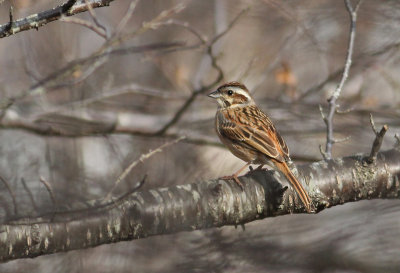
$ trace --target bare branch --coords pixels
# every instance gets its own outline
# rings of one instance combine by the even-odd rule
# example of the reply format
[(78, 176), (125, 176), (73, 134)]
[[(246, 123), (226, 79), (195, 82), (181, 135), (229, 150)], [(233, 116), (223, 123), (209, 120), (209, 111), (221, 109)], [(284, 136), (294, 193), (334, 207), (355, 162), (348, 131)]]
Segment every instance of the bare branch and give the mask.
[(176, 140), (165, 143), (159, 147), (154, 150), (150, 150), (148, 153), (144, 154), (141, 155), (140, 158), (132, 162), (122, 173), (114, 183), (114, 185), (108, 193), (104, 199), (103, 202), (107, 202), (111, 199), (112, 193), (115, 190), (122, 180), (124, 180), (126, 177), (137, 164), (142, 163), (147, 159), (158, 153), (162, 152), (163, 149), (167, 147), (177, 143), (185, 138), (184, 136), (174, 139)]
[(102, 25), (99, 21), (93, 8), (89, 1), (90, 0), (84, 0), (87, 8), (91, 17), (93, 21), (96, 25), (98, 27), (104, 30), (104, 32), (108, 38), (107, 30), (106, 27)]
[(327, 157), (325, 151), (323, 149), (321, 143), (319, 146), (319, 150), (324, 160), (327, 160)]
[(328, 108), (328, 113), (324, 120), (326, 124), (326, 131), (327, 137), (325, 149), (325, 159), (328, 160), (332, 159), (332, 147), (334, 143), (333, 128), (333, 118), (335, 111), (336, 113), (337, 106), (336, 102), (339, 97), (344, 85), (345, 81), (347, 80), (350, 67), (352, 62), (352, 58), (356, 29), (357, 11), (361, 2), (361, 1), (358, 2), (355, 10), (353, 10), (350, 0), (345, 0), (346, 8), (350, 16), (351, 23), (350, 24), (350, 34), (348, 47), (346, 59), (344, 69), (340, 83), (337, 86), (331, 97), (328, 100), (329, 107)]
[(105, 31), (101, 28), (90, 22), (82, 19), (70, 17), (66, 17), (62, 16), (60, 19), (60, 21), (64, 22), (71, 23), (83, 26), (93, 31), (103, 38), (106, 39), (107, 39), (107, 35)]
[(319, 105), (319, 110), (322, 118), (325, 123), (326, 125), (327, 123), (327, 119), (324, 113), (322, 105)]
[(396, 140), (395, 148), (396, 146), (396, 148), (400, 147), (400, 136), (397, 134), (395, 134), (394, 137)]
[[(143, 175), (145, 176), (139, 181), (136, 184), (133, 188), (117, 198), (113, 198), (107, 203), (102, 202), (103, 199), (99, 200), (93, 200), (94, 206), (87, 207), (81, 209), (55, 210), (38, 215), (34, 217), (14, 219), (6, 223), (12, 225), (16, 225), (37, 224), (44, 223), (55, 219), (60, 220), (56, 217), (60, 217), (65, 220), (68, 215), (68, 219), (72, 219), (90, 213), (95, 213), (97, 212), (111, 209), (125, 201), (131, 195), (143, 186), (146, 180), (147, 175)], [(0, 232), (1, 230), (1, 224), (0, 226)]]
[[(82, 80), (93, 72), (97, 67), (103, 63), (108, 56), (130, 54), (135, 54), (152, 51), (161, 51), (179, 47), (185, 47), (182, 42), (173, 42), (169, 43), (157, 43), (116, 49), (109, 52), (98, 55), (94, 55), (73, 61), (62, 68), (36, 83), (27, 91), (13, 97), (9, 98), (0, 99), (0, 121), (2, 121), (7, 111), (15, 102), (28, 96), (32, 96), (45, 93), (46, 86), (50, 86), (59, 79), (64, 79), (78, 69), (81, 69), (83, 66), (88, 65), (94, 62), (84, 74), (78, 79), (74, 79), (70, 84), (76, 83)], [(64, 82), (63, 85), (68, 84)]]
[(149, 21), (147, 22), (143, 22), (140, 28), (136, 29), (133, 31), (119, 35), (115, 35), (106, 41), (102, 47), (98, 50), (96, 54), (103, 54), (111, 49), (109, 48), (114, 48), (119, 45), (123, 42), (128, 40), (149, 30), (153, 30), (157, 29), (164, 24), (166, 20), (170, 17), (179, 13), (185, 9), (186, 5), (184, 3), (180, 3), (175, 6), (167, 10), (162, 11), (161, 13)]
[[(218, 179), (139, 192), (124, 197), (122, 201), (90, 214), (84, 213), (72, 216), (56, 213), (54, 221), (29, 222), (0, 225), (1, 234), (0, 239), (0, 261), (4, 261), (84, 248), (126, 240), (132, 240), (145, 237), (182, 231), (188, 231), (228, 225), (239, 225), (264, 218), (295, 213), (306, 213), (292, 188), (286, 189), (277, 181), (273, 171), (255, 170), (239, 178), (247, 185), (242, 191), (235, 182)], [(349, 202), (375, 198), (387, 198), (398, 199), (400, 191), (400, 184), (398, 184), (400, 151), (393, 149), (380, 153), (375, 165), (363, 165), (366, 156), (354, 156), (333, 160), (327, 165), (324, 161), (298, 166), (299, 173), (311, 196), (318, 212), (330, 207)]]
[(157, 135), (162, 135), (166, 133), (168, 129), (177, 123), (186, 111), (193, 103), (199, 95), (207, 91), (219, 82), (224, 78), (223, 70), (217, 63), (216, 57), (213, 55), (212, 48), (214, 44), (230, 30), (231, 30), (236, 23), (242, 15), (246, 13), (248, 9), (245, 9), (240, 12), (231, 22), (224, 31), (217, 35), (208, 43), (207, 47), (206, 52), (211, 59), (211, 63), (213, 68), (217, 70), (218, 74), (216, 78), (213, 82), (206, 86), (202, 86), (198, 89), (193, 91), (191, 95), (181, 107), (174, 115), (170, 121), (163, 126), (160, 130), (155, 133)]
[(244, 9), (237, 15), (235, 17), (229, 24), (226, 28), (225, 30), (218, 34), (214, 37), (213, 38), (209, 43), (210, 47), (211, 46), (216, 43), (219, 39), (226, 35), (233, 27), (243, 15), (247, 13), (247, 12), (251, 9), (247, 8), (245, 9)]
[(120, 34), (120, 33), (126, 25), (131, 18), (139, 0), (136, 0), (132, 1), (125, 15), (120, 22), (117, 27), (113, 36), (116, 36)]
[(374, 122), (372, 113), (370, 113), (370, 123), (373, 131), (376, 136), (378, 133), (378, 131), (377, 130)]
[[(179, 100), (184, 99), (183, 95), (176, 94), (169, 90), (162, 90), (146, 86), (143, 86), (135, 83), (131, 83), (123, 86), (117, 87), (108, 91), (101, 92), (98, 96), (96, 96), (69, 103), (64, 104), (59, 106), (55, 106), (47, 108), (45, 112), (42, 112), (32, 117), (35, 120), (41, 116), (59, 113), (68, 112), (72, 109), (77, 109), (81, 108), (86, 107), (91, 104), (96, 102), (100, 102), (110, 98), (115, 97), (126, 94), (135, 94), (164, 99), (167, 100)], [(2, 123), (0, 121), (0, 125), (4, 126), (8, 122)]]
[(49, 182), (48, 182), (42, 177), (39, 178), (40, 182), (44, 185), (48, 192), (52, 202), (55, 208), (59, 207), (57, 205), (57, 203), (55, 197), (53, 193), (52, 188)]
[(31, 191), (27, 185), (24, 178), (21, 178), (21, 182), (25, 190), (28, 194), (29, 198), (30, 199), (34, 210), (37, 211), (38, 211), (38, 208), (34, 199), (33, 195)]
[(264, 0), (268, 5), (275, 9), (281, 14), (289, 21), (293, 22), (296, 29), (298, 28), (308, 37), (311, 42), (319, 52), (321, 52), (326, 51), (321, 48), (320, 44), (312, 32), (309, 27), (307, 27), (303, 21), (298, 19), (295, 13), (290, 9), (286, 6), (284, 1), (270, 0)]
[[(114, 200), (111, 196), (112, 191), (110, 191), (108, 195), (102, 200), (100, 205), (97, 205), (93, 208), (91, 208), (89, 209), (96, 210), (100, 208), (105, 208), (111, 205), (115, 205), (125, 200), (126, 199), (135, 192), (136, 192), (142, 187), (146, 180), (147, 176), (146, 174), (134, 187), (134, 188), (128, 191), (119, 197), (115, 199)], [(110, 199), (112, 200), (108, 202), (104, 202), (108, 200)], [(107, 196), (110, 195), (109, 197)]]
[(372, 146), (370, 154), (366, 161), (369, 164), (375, 163), (377, 155), (381, 147), (383, 140), (384, 136), (388, 129), (388, 127), (385, 123), (380, 131), (379, 131), (376, 129), (372, 114), (370, 114), (370, 121), (372, 129), (375, 135), (376, 136)]
[(8, 191), (9, 192), (13, 202), (14, 210), (14, 214), (17, 215), (18, 215), (18, 208), (17, 206), (16, 197), (14, 192), (7, 181), (1, 176), (0, 175), (0, 179), (6, 187)]
[[(397, 52), (396, 50), (400, 47), (400, 43), (393, 43), (386, 46), (382, 47), (377, 50), (373, 50), (369, 52), (366, 52), (355, 59), (352, 61), (352, 65), (358, 64), (359, 65), (363, 65), (364, 68), (373, 66), (377, 63), (376, 62), (372, 62), (364, 65), (363, 61), (365, 60), (365, 56), (373, 56), (375, 57), (383, 55), (388, 53), (389, 52)], [(300, 96), (297, 101), (299, 101), (303, 100), (313, 94), (319, 91), (329, 82), (331, 82), (338, 78), (338, 77), (342, 75), (343, 71), (342, 69), (338, 69), (333, 72), (325, 79), (323, 81), (312, 87), (302, 94)]]
[(207, 39), (187, 22), (182, 22), (178, 20), (173, 19), (169, 19), (169, 20), (165, 22), (165, 25), (173, 25), (185, 28), (186, 29), (198, 38), (202, 45), (207, 43)]
[[(73, 61), (61, 69), (47, 77), (33, 86), (26, 92), (24, 92), (12, 98), (5, 99), (10, 102), (6, 107), (1, 107), (0, 119), (4, 115), (6, 110), (17, 100), (24, 98), (29, 95), (42, 94), (48, 90), (42, 85), (54, 82), (58, 79), (63, 79), (67, 78), (77, 70), (83, 71), (82, 66), (88, 66), (79, 79), (73, 79), (69, 84), (73, 84), (83, 80), (97, 69), (100, 65), (106, 61), (109, 56), (116, 54), (142, 53), (146, 50), (156, 50), (153, 48), (146, 48), (143, 50), (137, 51), (138, 47), (113, 50), (114, 47), (127, 40), (147, 31), (156, 29), (163, 24), (163, 22), (171, 16), (181, 12), (185, 7), (185, 5), (181, 3), (170, 9), (162, 11), (158, 16), (147, 22), (143, 22), (139, 28), (129, 33), (111, 38), (106, 41), (101, 48), (88, 57)], [(84, 9), (87, 10), (87, 4), (82, 4)], [(0, 102), (0, 104), (5, 104), (4, 102)], [(70, 9), (74, 10), (75, 6)]]
[[(22, 31), (33, 29), (37, 29), (42, 26), (53, 21), (60, 19), (63, 15), (67, 16), (71, 16), (88, 10), (88, 6), (84, 2), (80, 1), (76, 4), (77, 0), (68, 0), (67, 2), (52, 9), (40, 12), (40, 13), (30, 15), (30, 16), (13, 21), (6, 24), (0, 25), (0, 38), (2, 38), (18, 33)], [(107, 6), (114, 0), (92, 0), (88, 3), (90, 3), (91, 8), (97, 8)], [(12, 17), (10, 14), (10, 20)]]
[[(357, 11), (354, 10), (353, 9), (350, 0), (345, 0), (346, 7), (348, 12), (349, 12), (351, 21), (350, 28), (350, 35), (349, 42), (346, 59), (345, 65), (341, 80), (339, 84), (337, 86), (332, 96), (333, 102), (334, 103), (336, 103), (336, 101), (340, 95), (341, 92), (343, 88), (344, 84), (348, 77), (350, 66), (351, 68), (352, 60), (352, 56), (353, 52), (356, 29)], [(361, 1), (359, 1), (357, 5), (357, 10), (358, 10), (359, 5)]]

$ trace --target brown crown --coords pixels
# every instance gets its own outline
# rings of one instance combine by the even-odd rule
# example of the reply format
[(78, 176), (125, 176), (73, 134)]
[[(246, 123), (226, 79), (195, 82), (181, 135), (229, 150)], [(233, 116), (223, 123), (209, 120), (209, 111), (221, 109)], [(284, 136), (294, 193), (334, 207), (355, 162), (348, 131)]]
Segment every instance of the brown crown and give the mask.
[(222, 85), (217, 89), (219, 90), (223, 88), (232, 87), (238, 87), (244, 90), (249, 93), (249, 91), (245, 85), (241, 83), (234, 81), (233, 82), (229, 82)]

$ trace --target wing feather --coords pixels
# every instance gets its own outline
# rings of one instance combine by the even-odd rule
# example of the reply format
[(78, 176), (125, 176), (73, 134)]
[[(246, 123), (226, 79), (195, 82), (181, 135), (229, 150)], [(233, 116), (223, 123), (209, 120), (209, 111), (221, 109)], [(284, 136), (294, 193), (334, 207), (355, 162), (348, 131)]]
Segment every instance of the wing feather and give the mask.
[[(276, 145), (277, 140), (281, 146), (281, 140), (284, 140), (279, 137), (274, 142), (274, 138), (277, 133), (272, 123), (266, 115), (259, 110), (257, 112), (249, 111), (245, 114), (239, 109), (235, 109), (235, 114), (231, 113), (232, 108), (224, 113), (221, 113), (219, 125), (220, 133), (234, 142), (239, 143), (250, 149), (258, 151), (266, 155), (279, 161), (283, 161), (282, 155), (280, 154), (281, 148)], [(259, 117), (253, 115), (258, 113)], [(273, 133), (272, 137), (269, 133)], [(252, 112), (251, 116), (248, 115)]]

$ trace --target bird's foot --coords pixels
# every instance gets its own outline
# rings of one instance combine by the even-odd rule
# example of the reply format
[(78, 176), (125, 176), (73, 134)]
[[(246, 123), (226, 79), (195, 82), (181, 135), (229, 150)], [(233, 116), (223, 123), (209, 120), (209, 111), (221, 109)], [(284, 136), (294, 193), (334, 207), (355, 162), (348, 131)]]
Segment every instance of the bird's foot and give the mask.
[(259, 165), (258, 167), (254, 169), (252, 166), (249, 166), (249, 172), (248, 170), (247, 174), (252, 172), (255, 171), (263, 170), (267, 170), (267, 168), (263, 168), (264, 165)]
[[(255, 170), (258, 170), (256, 171), (260, 170), (264, 170), (263, 167), (265, 165), (262, 164), (258, 166)], [(266, 168), (265, 167), (265, 169), (266, 169)]]
[(244, 185), (239, 181), (241, 180), (239, 180), (237, 175), (232, 175), (228, 176), (224, 176), (219, 178), (225, 180), (230, 180), (232, 179), (238, 184), (242, 191), (244, 190)]

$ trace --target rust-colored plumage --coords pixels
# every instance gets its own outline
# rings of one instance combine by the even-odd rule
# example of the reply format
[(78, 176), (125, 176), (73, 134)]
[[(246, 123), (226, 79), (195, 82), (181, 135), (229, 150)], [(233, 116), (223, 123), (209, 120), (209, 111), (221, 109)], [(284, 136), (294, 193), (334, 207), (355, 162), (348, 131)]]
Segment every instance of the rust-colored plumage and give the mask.
[(248, 90), (243, 84), (236, 82), (231, 82), (220, 86), (217, 90), (209, 94), (209, 96), (216, 99), (219, 105), (216, 116), (215, 123), (216, 130), (220, 139), (229, 149), (233, 154), (248, 163), (233, 175), (225, 178), (233, 178), (237, 183), (243, 187), (237, 177), (240, 172), (250, 164), (258, 164), (263, 165), (272, 162), (275, 167), (284, 174), (292, 186), (296, 191), (308, 211), (311, 211), (311, 200), (306, 191), (290, 170), (286, 162), (290, 160), (288, 147), (285, 142), (276, 130), (270, 118), (256, 106)]

